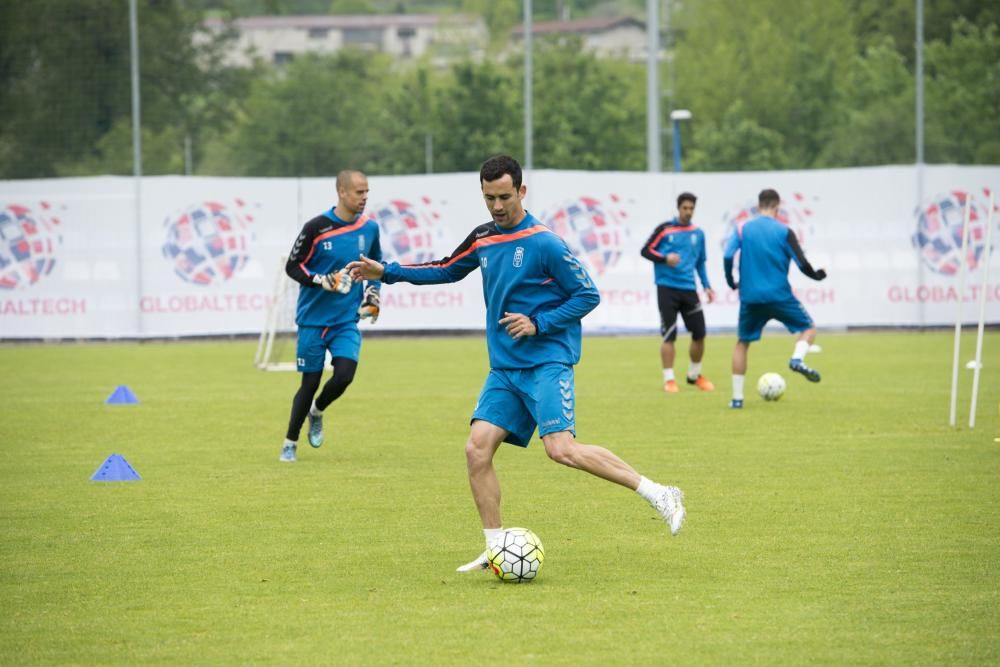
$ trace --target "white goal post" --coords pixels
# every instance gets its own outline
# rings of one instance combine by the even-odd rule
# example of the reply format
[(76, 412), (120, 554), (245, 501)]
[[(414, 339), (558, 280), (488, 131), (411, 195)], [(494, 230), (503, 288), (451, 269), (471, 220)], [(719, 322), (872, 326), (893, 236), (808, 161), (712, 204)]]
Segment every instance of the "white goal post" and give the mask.
[(272, 293), (272, 298), (266, 311), (265, 323), (259, 338), (255, 359), (255, 364), (258, 369), (270, 371), (296, 371), (295, 354), (296, 331), (295, 316), (298, 292), (298, 284), (286, 275), (285, 268), (287, 257), (281, 255)]

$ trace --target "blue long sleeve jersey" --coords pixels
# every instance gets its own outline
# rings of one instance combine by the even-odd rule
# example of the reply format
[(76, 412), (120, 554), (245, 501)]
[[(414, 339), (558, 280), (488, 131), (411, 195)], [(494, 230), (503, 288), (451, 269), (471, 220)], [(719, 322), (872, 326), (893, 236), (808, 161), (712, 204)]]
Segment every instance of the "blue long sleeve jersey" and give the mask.
[(733, 276), (734, 257), (740, 253), (739, 268), (740, 279), (738, 286), (741, 301), (747, 303), (766, 303), (784, 300), (793, 296), (788, 277), (789, 264), (793, 259), (802, 273), (817, 281), (824, 277), (816, 272), (806, 258), (793, 231), (775, 219), (768, 216), (759, 216), (741, 224), (730, 238), (724, 252), (724, 268), (727, 284), (734, 289), (738, 288)]
[[(377, 221), (359, 216), (351, 221), (341, 220), (331, 209), (307, 222), (296, 239), (286, 263), (286, 274), (301, 285), (297, 303), (296, 323), (300, 326), (331, 327), (350, 322), (357, 322), (359, 318), (357, 310), (362, 301), (364, 288), (360, 280), (355, 283), (348, 294), (327, 291), (313, 281), (313, 277), (338, 271), (363, 254), (381, 262), (382, 254)], [(380, 281), (371, 281), (369, 285), (380, 286)]]
[[(675, 219), (658, 224), (640, 252), (643, 257), (654, 263), (654, 274), (655, 284), (676, 289), (692, 291), (696, 290), (695, 277), (696, 272), (703, 288), (710, 289), (706, 268), (705, 236), (703, 231), (693, 225), (682, 225)], [(681, 259), (678, 265), (671, 267), (665, 262), (668, 253), (677, 253)]]
[[(581, 319), (599, 304), (599, 292), (585, 269), (572, 254), (562, 239), (529, 214), (511, 230), (499, 227), (493, 221), (476, 227), (448, 257), (425, 264), (402, 266), (394, 262), (387, 262), (382, 280), (386, 283), (405, 282), (421, 285), (458, 282), (476, 268), (481, 270), (486, 313), (486, 337), (490, 366), (495, 369), (525, 369), (552, 362), (577, 364), (581, 353)], [(536, 325), (538, 334), (514, 340), (499, 321), (507, 312), (528, 315)]]

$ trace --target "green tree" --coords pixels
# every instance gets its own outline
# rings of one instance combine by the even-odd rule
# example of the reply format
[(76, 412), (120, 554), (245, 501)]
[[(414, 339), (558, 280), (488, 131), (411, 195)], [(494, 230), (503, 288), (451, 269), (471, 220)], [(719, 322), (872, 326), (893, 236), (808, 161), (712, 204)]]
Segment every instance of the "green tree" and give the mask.
[[(540, 41), (534, 62), (534, 90), (539, 92), (533, 96), (534, 164), (538, 168), (642, 170), (645, 165), (645, 68), (624, 61), (598, 58), (582, 51), (582, 42), (578, 39), (553, 41)], [(516, 60), (514, 66), (518, 72), (524, 71)]]
[[(676, 88), (672, 106), (692, 110), (696, 128), (705, 123), (712, 131), (708, 134), (695, 130), (694, 141), (728, 130), (740, 130), (743, 135), (730, 138), (734, 143), (745, 142), (748, 131), (752, 136), (757, 128), (773, 131), (784, 138), (782, 150), (770, 153), (794, 167), (812, 167), (828, 141), (834, 118), (833, 97), (844, 76), (844, 59), (855, 52), (855, 42), (846, 8), (842, 3), (800, 2), (796, 0), (758, 0), (752, 3), (737, 3), (732, 0), (705, 0), (681, 6), (674, 16), (679, 32), (674, 61)], [(714, 164), (710, 152), (704, 152), (703, 169), (723, 168)], [(740, 113), (726, 117), (728, 110), (739, 100)]]
[[(889, 36), (910, 67), (915, 60), (916, 8), (914, 0), (846, 0), (862, 49), (880, 44)], [(993, 24), (1000, 25), (1000, 4), (978, 0), (924, 0), (924, 43), (935, 41), (949, 43), (952, 37), (952, 27), (957, 19), (964, 18), (969, 22), (983, 27)]]
[(3, 2), (4, 20), (0, 22), (0, 51), (4, 66), (0, 70), (6, 103), (0, 106), (0, 175), (7, 178), (43, 177), (56, 175), (56, 164), (81, 158), (92, 152), (96, 141), (113, 126), (117, 119), (129, 113), (128, 14), (125, 2), (113, 7), (103, 0), (82, 0), (72, 3), (63, 3), (56, 0), (41, 0), (33, 3)]
[(393, 74), (389, 82), (380, 82), (383, 92), (377, 97), (379, 138), (384, 146), (377, 150), (375, 158), (365, 169), (381, 174), (403, 174), (422, 173), (426, 171), (426, 144), (429, 136), (433, 140), (436, 100), (440, 95), (440, 77), (424, 65)]
[(521, 155), (523, 146), (522, 97), (520, 81), (505, 64), (464, 62), (452, 68), (450, 80), (446, 81), (437, 100), (435, 126), (435, 170), (445, 172), (478, 170), (483, 159), (498, 152)]
[(953, 23), (950, 41), (937, 40), (927, 45), (926, 118), (926, 161), (931, 162), (970, 164), (1000, 164), (1000, 36), (997, 23), (981, 28), (960, 17)]
[[(384, 161), (391, 166), (396, 146), (413, 142), (412, 138), (398, 136), (399, 127), (417, 123), (406, 120), (407, 112), (416, 117), (416, 110), (409, 110), (397, 91), (403, 90), (398, 79), (391, 71), (389, 58), (346, 49), (332, 56), (314, 56), (295, 59), (283, 73), (256, 82), (245, 105), (245, 111), (231, 140), (234, 146), (232, 154), (238, 165), (237, 174), (260, 176), (328, 176), (346, 167), (356, 167), (372, 173), (380, 173)], [(416, 166), (412, 159), (404, 163), (410, 170)], [(389, 166), (389, 172), (401, 168)]]
[[(130, 49), (128, 4), (117, 0), (38, 0), (28, 3), (0, 2), (0, 85), (10, 101), (0, 107), (0, 177), (15, 178), (56, 176), (62, 173), (77, 173), (77, 163), (102, 164), (103, 152), (119, 142), (100, 140), (131, 117)], [(184, 128), (181, 137), (223, 127), (231, 114), (233, 101), (242, 97), (241, 86), (249, 74), (222, 66), (221, 55), (232, 37), (231, 33), (205, 34), (195, 40), (201, 25), (199, 12), (175, 1), (139, 4), (140, 73), (143, 129), (165, 135), (165, 128)], [(157, 173), (166, 166), (152, 162), (145, 164), (147, 173)], [(178, 156), (183, 154), (183, 141), (174, 146)], [(120, 164), (119, 156), (111, 156), (107, 164)]]
[(507, 45), (510, 40), (510, 34), (513, 27), (522, 21), (522, 0), (462, 0), (461, 11), (467, 14), (482, 17), (485, 22), (490, 35), (490, 50), (494, 51)]
[(329, 6), (328, 13), (331, 15), (358, 15), (375, 14), (377, 12), (368, 0), (332, 0)]
[(912, 74), (907, 69), (904, 57), (898, 52), (890, 37), (886, 37), (880, 44), (868, 47), (864, 54), (852, 56), (845, 84), (838, 89), (835, 102), (838, 113), (830, 140), (819, 160), (819, 166), (854, 166), (910, 163), (915, 159), (914, 108), (914, 82)]
[(788, 168), (791, 163), (786, 155), (784, 146), (785, 138), (777, 131), (763, 127), (745, 114), (742, 102), (736, 100), (724, 113), (720, 120), (700, 121), (694, 124), (693, 148), (685, 151), (684, 164), (687, 171), (719, 171), (770, 170)]
[[(58, 164), (57, 169), (60, 176), (84, 176), (98, 174), (130, 174), (133, 170), (133, 140), (131, 119), (123, 118), (116, 123), (114, 127), (97, 141), (92, 152), (86, 156), (76, 161)], [(141, 137), (144, 169), (144, 174), (178, 174), (185, 172), (185, 156), (177, 147), (184, 145), (185, 137), (181, 128), (166, 127), (158, 131), (148, 128), (143, 128)]]

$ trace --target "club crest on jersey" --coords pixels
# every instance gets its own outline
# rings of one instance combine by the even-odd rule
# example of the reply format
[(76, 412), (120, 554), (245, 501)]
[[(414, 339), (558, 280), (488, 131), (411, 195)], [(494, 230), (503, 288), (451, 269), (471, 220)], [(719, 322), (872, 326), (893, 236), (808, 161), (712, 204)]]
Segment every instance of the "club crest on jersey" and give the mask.
[(513, 267), (521, 267), (523, 263), (524, 252), (524, 248), (519, 246), (515, 248), (515, 251), (513, 259)]

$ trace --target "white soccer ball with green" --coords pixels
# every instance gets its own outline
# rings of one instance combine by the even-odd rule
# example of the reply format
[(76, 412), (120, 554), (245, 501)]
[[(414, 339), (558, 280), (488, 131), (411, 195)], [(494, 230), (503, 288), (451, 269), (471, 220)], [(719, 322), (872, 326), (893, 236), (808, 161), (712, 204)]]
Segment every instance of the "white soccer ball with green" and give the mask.
[(537, 576), (544, 559), (544, 550), (541, 540), (532, 531), (525, 528), (511, 528), (505, 530), (490, 542), (486, 553), (491, 571), (504, 583), (519, 583), (531, 581)]
[(757, 386), (758, 392), (765, 401), (775, 401), (781, 398), (784, 393), (786, 386), (785, 380), (780, 374), (773, 372), (769, 372), (762, 375), (759, 380)]

